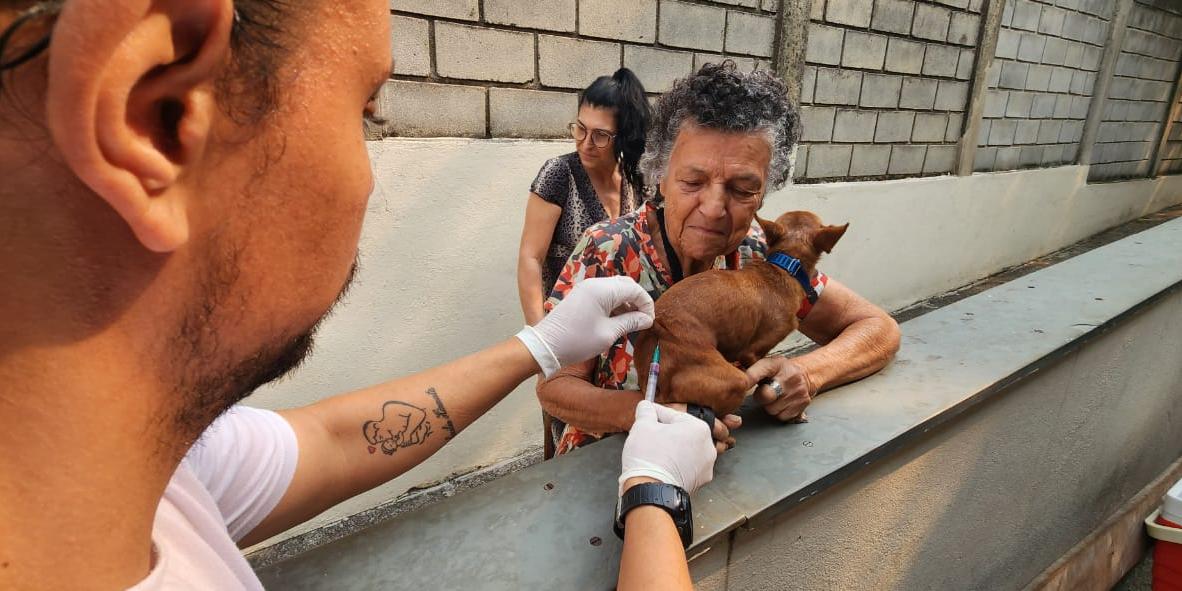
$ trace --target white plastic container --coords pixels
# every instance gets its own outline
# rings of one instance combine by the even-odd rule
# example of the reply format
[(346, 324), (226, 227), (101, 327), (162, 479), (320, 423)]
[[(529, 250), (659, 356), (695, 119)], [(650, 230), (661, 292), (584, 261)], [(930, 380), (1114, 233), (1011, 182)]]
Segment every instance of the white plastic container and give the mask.
[(1182, 480), (1171, 487), (1163, 498), (1162, 507), (1154, 512), (1145, 521), (1149, 536), (1156, 540), (1154, 550), (1153, 580), (1152, 587), (1154, 591), (1182, 591)]
[(1174, 523), (1182, 524), (1182, 479), (1169, 489), (1163, 498), (1163, 502), (1161, 512), (1161, 516), (1165, 519)]

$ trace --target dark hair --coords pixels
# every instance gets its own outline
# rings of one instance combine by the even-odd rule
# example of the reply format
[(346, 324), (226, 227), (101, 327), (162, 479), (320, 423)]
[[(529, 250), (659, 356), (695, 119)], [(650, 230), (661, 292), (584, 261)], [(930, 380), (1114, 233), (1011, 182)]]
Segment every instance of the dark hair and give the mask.
[(732, 60), (725, 60), (721, 63), (706, 63), (695, 73), (677, 80), (671, 89), (658, 100), (642, 166), (648, 182), (655, 186), (665, 173), (673, 146), (683, 124), (687, 122), (708, 128), (737, 133), (766, 133), (771, 151), (767, 178), (772, 191), (781, 188), (788, 182), (790, 156), (800, 136), (802, 127), (798, 108), (788, 99), (786, 84), (767, 71), (740, 72)]
[(615, 157), (620, 166), (624, 181), (630, 185), (637, 196), (642, 199), (644, 192), (644, 178), (639, 169), (640, 160), (645, 148), (645, 139), (651, 118), (651, 110), (643, 85), (634, 73), (628, 68), (620, 68), (611, 76), (600, 76), (581, 93), (579, 105), (614, 109), (617, 129), (614, 145)]
[[(231, 46), (233, 58), (229, 71), (217, 81), (217, 88), (221, 99), (229, 99), (242, 94), (250, 94), (252, 101), (232, 101), (238, 104), (230, 113), (242, 122), (254, 122), (273, 110), (277, 99), (277, 86), (273, 78), (283, 53), (283, 21), (290, 12), (290, 5), (300, 0), (235, 0)], [(0, 91), (3, 91), (3, 75), (36, 57), (47, 49), (52, 35), (52, 26), (48, 27), (43, 35), (26, 46), (10, 48), (10, 44), (21, 28), (36, 25), (39, 21), (55, 18), (60, 12), (66, 0), (43, 0), (35, 2), (15, 0), (0, 0), (0, 6), (28, 6), (0, 34)]]

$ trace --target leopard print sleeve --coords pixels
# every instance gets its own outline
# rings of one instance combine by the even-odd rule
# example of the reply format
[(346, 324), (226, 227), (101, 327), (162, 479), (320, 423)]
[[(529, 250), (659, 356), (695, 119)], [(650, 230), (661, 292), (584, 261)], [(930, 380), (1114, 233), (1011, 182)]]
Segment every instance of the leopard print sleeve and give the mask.
[(546, 201), (564, 208), (571, 192), (572, 175), (568, 160), (563, 157), (555, 157), (545, 162), (539, 171), (530, 188), (531, 192), (536, 194)]

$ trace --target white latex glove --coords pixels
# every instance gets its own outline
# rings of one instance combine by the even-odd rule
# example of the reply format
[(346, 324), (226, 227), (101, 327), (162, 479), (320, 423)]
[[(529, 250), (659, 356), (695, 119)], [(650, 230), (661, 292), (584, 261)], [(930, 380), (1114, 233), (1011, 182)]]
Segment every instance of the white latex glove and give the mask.
[(615, 341), (629, 333), (649, 328), (653, 323), (654, 309), (653, 299), (630, 277), (617, 276), (588, 279), (577, 284), (557, 306), (537, 325), (525, 327), (516, 335), (528, 348), (547, 378), (564, 366), (582, 362), (606, 351)]
[(678, 486), (691, 494), (699, 488), (712, 480), (714, 464), (717, 454), (710, 430), (702, 420), (682, 412), (642, 400), (637, 405), (635, 421), (625, 442), (622, 454), (622, 472), (619, 478), (619, 495), (623, 494), (624, 482), (633, 477), (647, 477)]

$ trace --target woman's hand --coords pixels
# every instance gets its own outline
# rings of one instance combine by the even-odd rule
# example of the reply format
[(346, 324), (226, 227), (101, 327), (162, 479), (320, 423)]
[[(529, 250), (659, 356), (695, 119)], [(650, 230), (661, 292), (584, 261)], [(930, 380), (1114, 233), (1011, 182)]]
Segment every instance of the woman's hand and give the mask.
[(535, 326), (527, 326), (516, 335), (528, 348), (546, 377), (550, 377), (563, 366), (586, 361), (608, 349), (615, 341), (630, 333), (649, 328), (653, 323), (654, 301), (632, 278), (622, 276), (589, 279), (582, 281), (543, 319)]
[(781, 356), (771, 356), (758, 361), (746, 371), (753, 385), (759, 383), (753, 397), (767, 412), (781, 421), (798, 423), (807, 421), (805, 410), (816, 394), (817, 390), (803, 367), (791, 359)]
[[(739, 415), (730, 414), (719, 418), (715, 418), (713, 427), (711, 431), (717, 453), (721, 454), (734, 446), (734, 438), (729, 435), (731, 431), (738, 428), (742, 425), (742, 419)], [(687, 404), (681, 403), (665, 403), (660, 405), (683, 413), (687, 412)]]

